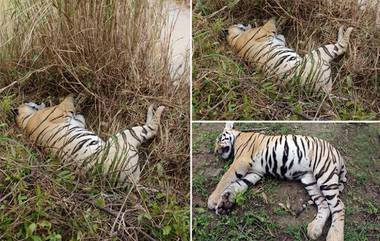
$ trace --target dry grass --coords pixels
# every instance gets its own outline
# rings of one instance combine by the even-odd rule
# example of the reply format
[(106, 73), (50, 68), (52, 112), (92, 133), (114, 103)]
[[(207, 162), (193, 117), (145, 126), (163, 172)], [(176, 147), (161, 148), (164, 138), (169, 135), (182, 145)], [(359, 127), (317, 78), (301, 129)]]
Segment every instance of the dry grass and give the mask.
[[(189, 109), (188, 70), (177, 80), (178, 86), (174, 86), (170, 78), (169, 43), (160, 44), (160, 36), (165, 17), (160, 2), (152, 3), (151, 9), (147, 1), (80, 1), (72, 0), (64, 1), (52, 0), (24, 1), (13, 1), (7, 13), (11, 21), (1, 22), (0, 43), (0, 169), (0, 239), (30, 239), (33, 234), (49, 241), (60, 236), (65, 240), (72, 239), (104, 240), (114, 238), (125, 240), (146, 240), (149, 235), (156, 239), (174, 240), (179, 239), (187, 240), (189, 219)], [(148, 158), (139, 190), (129, 194), (122, 190), (111, 190), (102, 183), (71, 175), (72, 167), (60, 167), (59, 162), (34, 148), (29, 148), (30, 144), (17, 128), (9, 110), (26, 101), (43, 101), (48, 104), (54, 104), (69, 93), (76, 95), (78, 110), (86, 116), (87, 126), (104, 138), (125, 128), (144, 123), (148, 104), (155, 103), (167, 106), (162, 121), (162, 127), (159, 135), (145, 151)], [(123, 220), (116, 218), (118, 210), (124, 213)], [(50, 224), (44, 226), (44, 219)]]
[[(308, 0), (289, 1), (285, 0), (235, 1), (198, 1), (194, 1), (193, 34), (194, 39), (193, 74), (194, 81), (193, 102), (195, 118), (200, 119), (305, 119), (379, 119), (380, 105), (379, 85), (380, 27), (376, 27), (375, 23), (376, 9), (359, 10), (355, 0), (349, 1), (334, 1)], [(249, 66), (237, 58), (225, 41), (219, 38), (219, 31), (235, 23), (247, 23), (260, 26), (265, 20), (275, 17), (280, 31), (285, 37), (287, 44), (302, 55), (324, 44), (336, 42), (337, 32), (341, 25), (354, 27), (348, 52), (340, 59), (334, 62), (333, 69), (334, 84), (333, 89), (333, 97), (329, 98), (308, 97), (297, 89), (286, 89), (270, 80), (265, 80)]]

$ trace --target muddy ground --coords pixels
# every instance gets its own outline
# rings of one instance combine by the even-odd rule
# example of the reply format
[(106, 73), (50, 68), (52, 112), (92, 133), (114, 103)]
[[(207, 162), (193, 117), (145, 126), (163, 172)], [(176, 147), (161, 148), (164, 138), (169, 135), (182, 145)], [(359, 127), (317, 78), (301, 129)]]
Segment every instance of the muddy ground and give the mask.
[[(228, 167), (230, 163), (220, 160), (213, 153), (213, 146), (215, 139), (223, 129), (224, 124), (193, 124), (193, 240), (200, 240), (292, 240), (309, 240), (307, 236), (307, 224), (312, 221), (316, 211), (315, 206), (310, 206), (296, 218), (294, 213), (301, 208), (302, 204), (308, 199), (308, 195), (300, 183), (265, 178), (239, 198), (238, 204), (232, 212), (226, 215), (218, 216), (207, 209), (207, 199), (215, 187), (221, 176)], [(342, 198), (346, 206), (345, 240), (368, 241), (380, 240), (380, 155), (379, 144), (380, 124), (318, 124), (314, 123), (296, 124), (256, 124), (238, 124), (237, 129), (263, 128), (262, 132), (270, 134), (300, 134), (314, 136), (327, 140), (337, 148), (344, 157), (348, 168), (348, 182), (343, 193)], [(330, 224), (329, 220), (322, 235), (318, 240), (325, 240)]]

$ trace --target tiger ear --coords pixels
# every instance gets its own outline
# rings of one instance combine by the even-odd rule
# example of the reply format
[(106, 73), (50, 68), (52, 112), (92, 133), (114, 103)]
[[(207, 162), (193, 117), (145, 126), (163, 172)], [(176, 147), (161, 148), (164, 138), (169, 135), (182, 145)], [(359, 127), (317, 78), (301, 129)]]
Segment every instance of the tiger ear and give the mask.
[(232, 130), (234, 127), (234, 123), (232, 122), (226, 122), (225, 127), (224, 129), (227, 130)]
[(75, 110), (74, 103), (74, 99), (72, 94), (71, 94), (66, 97), (65, 98), (59, 105), (62, 109), (63, 110), (69, 112), (74, 112)]
[(263, 27), (263, 29), (264, 29), (268, 32), (277, 32), (277, 31), (275, 20), (276, 19), (272, 18), (266, 22)]

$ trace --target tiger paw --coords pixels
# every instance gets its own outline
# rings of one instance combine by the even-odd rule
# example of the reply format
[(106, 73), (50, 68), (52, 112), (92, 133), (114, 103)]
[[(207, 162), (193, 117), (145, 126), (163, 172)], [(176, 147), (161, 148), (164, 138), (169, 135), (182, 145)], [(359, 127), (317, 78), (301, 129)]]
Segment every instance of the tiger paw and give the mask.
[(345, 49), (348, 44), (350, 37), (351, 33), (353, 29), (352, 27), (348, 27), (345, 31), (343, 26), (342, 25), (339, 29), (338, 34), (338, 43), (341, 44)]
[(323, 229), (323, 225), (321, 225), (317, 220), (316, 222), (315, 220), (310, 223), (309, 224), (307, 230), (308, 237), (313, 240), (314, 240), (321, 236)]
[(219, 200), (217, 205), (215, 209), (217, 214), (225, 214), (227, 213), (233, 208), (234, 204), (234, 198), (232, 193), (230, 192), (226, 192), (224, 193), (223, 193)]
[(344, 241), (344, 239), (343, 230), (341, 233), (336, 227), (332, 226), (330, 229), (326, 238), (326, 241)]

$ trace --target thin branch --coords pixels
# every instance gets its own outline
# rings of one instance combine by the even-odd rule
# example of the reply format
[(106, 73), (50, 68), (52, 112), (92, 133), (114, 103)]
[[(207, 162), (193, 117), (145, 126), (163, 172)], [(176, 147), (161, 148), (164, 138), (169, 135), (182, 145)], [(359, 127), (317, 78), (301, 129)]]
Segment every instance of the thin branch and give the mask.
[(6, 90), (6, 89), (10, 88), (18, 82), (16, 81), (13, 82), (7, 86), (0, 89), (0, 94)]
[[(82, 201), (86, 202), (85, 203), (89, 204), (98, 209), (116, 218), (118, 218), (118, 212), (114, 211), (114, 210), (103, 207), (102, 207), (91, 201), (79, 196), (78, 198)], [(155, 239), (144, 231), (138, 228), (136, 228), (138, 232), (145, 236), (148, 240), (153, 241), (158, 241)], [(133, 225), (130, 224), (124, 220), (125, 224), (132, 227)]]

